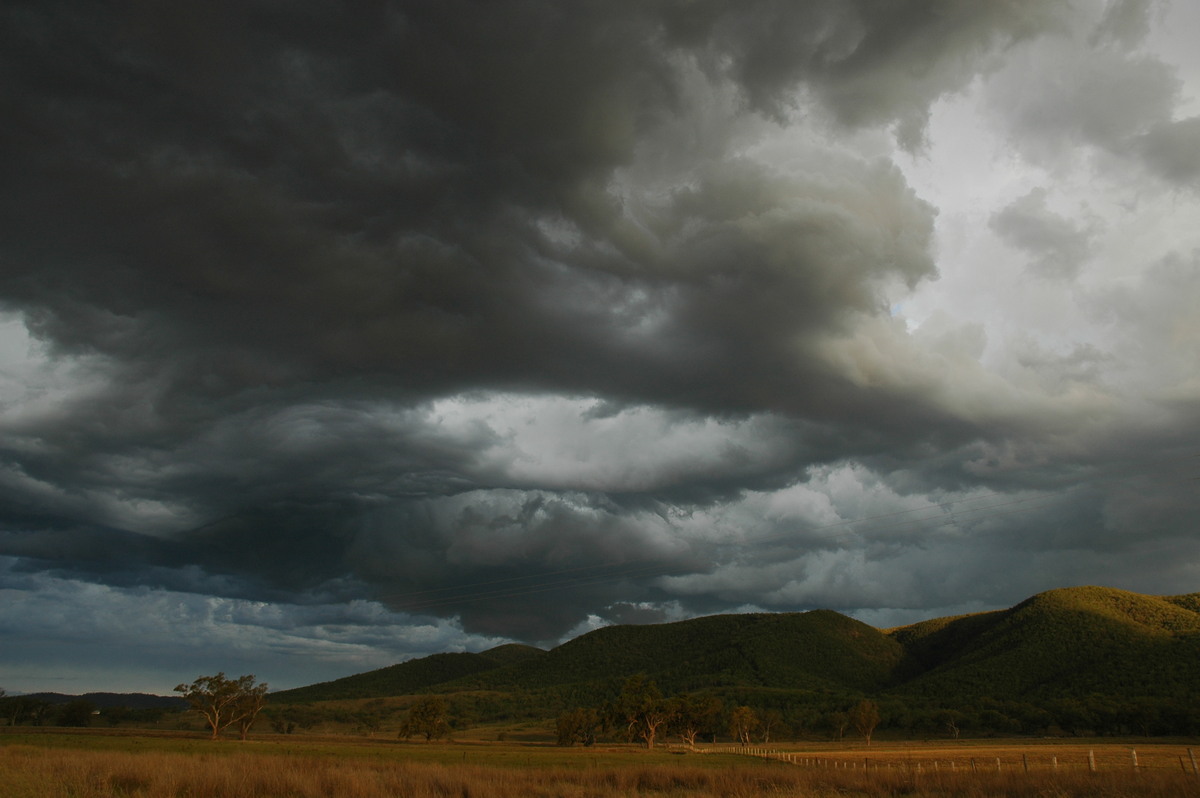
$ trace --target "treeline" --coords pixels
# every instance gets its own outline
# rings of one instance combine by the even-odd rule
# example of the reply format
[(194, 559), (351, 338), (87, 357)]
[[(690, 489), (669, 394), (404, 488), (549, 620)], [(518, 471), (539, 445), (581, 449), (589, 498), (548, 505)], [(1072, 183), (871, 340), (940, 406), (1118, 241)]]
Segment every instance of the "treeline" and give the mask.
[[(757, 709), (745, 704), (728, 704), (713, 692), (686, 693), (665, 697), (655, 682), (642, 673), (626, 680), (616, 698), (594, 707), (577, 707), (560, 714), (556, 721), (557, 743), (562, 746), (592, 745), (605, 736), (641, 743), (651, 749), (663, 738), (672, 737), (694, 748), (698, 741), (716, 742), (720, 737), (744, 744), (782, 739), (792, 732), (782, 711), (776, 708)], [(839, 710), (822, 719), (840, 738), (851, 725), (869, 743), (880, 718), (878, 705), (868, 699), (861, 699), (844, 710)]]
[(591, 745), (602, 739), (635, 740), (649, 746), (667, 737), (692, 746), (698, 741), (732, 741), (747, 744), (819, 738), (838, 740), (855, 733), (869, 743), (876, 730), (904, 738), (945, 738), (1001, 736), (1131, 736), (1194, 735), (1200, 732), (1200, 705), (1161, 698), (1115, 698), (1098, 695), (1083, 699), (1065, 698), (1036, 704), (980, 698), (949, 705), (890, 696), (874, 698), (831, 691), (825, 694), (761, 690), (703, 691), (664, 697), (653, 680), (641, 675), (627, 680), (616, 698), (591, 706), (579, 706), (559, 713), (555, 723), (559, 745)]
[(1080, 698), (1069, 697), (1031, 701), (1004, 700), (982, 697), (943, 698), (937, 699), (891, 694), (871, 695), (837, 692), (819, 693), (747, 689), (722, 692), (726, 706), (748, 704), (760, 714), (778, 715), (779, 722), (772, 734), (772, 739), (798, 739), (824, 736), (837, 738), (843, 722), (842, 714), (866, 697), (878, 705), (880, 716), (879, 729), (894, 736), (908, 738), (1012, 736), (1156, 736), (1200, 734), (1200, 705), (1192, 701), (1161, 697), (1119, 697), (1097, 694)]
[(1004, 735), (1071, 736), (1139, 736), (1194, 735), (1200, 732), (1200, 707), (1191, 701), (1159, 697), (1116, 697), (1097, 694), (1080, 698), (1071, 697), (1033, 702), (996, 700), (988, 698), (965, 699), (959, 702), (935, 704), (894, 698), (880, 700), (885, 726), (911, 736), (943, 733), (954, 736), (960, 733), (973, 736)]
[[(415, 705), (430, 695), (309, 703), (289, 703), (268, 705), (261, 714), (273, 731), (286, 734), (319, 727), (351, 728), (357, 733), (370, 734), (405, 723)], [(481, 725), (543, 721), (554, 716), (565, 704), (559, 695), (520, 691), (508, 692), (455, 693), (433, 694), (440, 702), (447, 732), (460, 731)]]
[[(370, 734), (398, 728), (419, 737), (434, 727), (440, 736), (484, 725), (552, 723), (561, 744), (591, 744), (601, 740), (634, 740), (646, 743), (669, 739), (686, 743), (715, 740), (754, 743), (820, 739), (835, 740), (862, 732), (854, 712), (866, 702), (877, 714), (872, 730), (894, 738), (921, 739), (1003, 736), (1194, 736), (1200, 734), (1200, 703), (1169, 697), (1116, 697), (1100, 694), (1020, 701), (968, 696), (920, 696), (833, 689), (815, 690), (725, 686), (671, 691), (661, 690), (655, 680), (644, 674), (623, 680), (531, 690), (426, 693), (366, 700), (266, 705), (254, 728), (287, 734), (312, 729)], [(0, 726), (186, 726), (182, 713), (163, 707), (100, 706), (82, 697), (59, 702), (36, 696), (5, 696), (0, 690)], [(422, 702), (436, 700), (436, 726), (422, 726), (413, 710)]]
[[(648, 696), (638, 700), (668, 702), (669, 721), (657, 725), (655, 737), (686, 741), (691, 734), (698, 741), (742, 739), (731, 724), (733, 712), (741, 706), (753, 714), (745, 741), (757, 743), (811, 739), (838, 739), (857, 733), (851, 714), (865, 700), (878, 710), (877, 731), (892, 737), (919, 739), (1002, 736), (1155, 736), (1200, 734), (1200, 703), (1163, 698), (1117, 698), (1101, 695), (1028, 702), (969, 697), (952, 700), (833, 690), (819, 691), (729, 687), (672, 693), (661, 691), (655, 681), (643, 675), (611, 683), (607, 689), (456, 693), (439, 693), (447, 734), (482, 725), (554, 720), (556, 732), (574, 744), (629, 738), (629, 707), (635, 705), (633, 688), (640, 683)], [(349, 727), (368, 734), (403, 725), (419, 696), (361, 701), (269, 706), (262, 713), (274, 732), (289, 733), (321, 726)], [(631, 738), (644, 742), (641, 730)]]
[(52, 702), (30, 696), (2, 696), (0, 700), (0, 725), (15, 726), (43, 726), (88, 727), (96, 725), (116, 726), (122, 724), (155, 725), (168, 715), (178, 714), (164, 707), (134, 707), (110, 706), (101, 708), (87, 699), (76, 699), (63, 702)]

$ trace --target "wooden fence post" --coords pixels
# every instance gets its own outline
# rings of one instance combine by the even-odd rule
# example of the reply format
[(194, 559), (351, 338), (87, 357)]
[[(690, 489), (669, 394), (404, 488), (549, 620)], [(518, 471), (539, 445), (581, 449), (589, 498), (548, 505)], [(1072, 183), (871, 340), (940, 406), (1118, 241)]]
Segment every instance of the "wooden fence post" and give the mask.
[(1094, 750), (1089, 750), (1089, 768), (1091, 772), (1096, 772), (1096, 764), (1095, 759)]
[(1136, 749), (1130, 748), (1131, 754), (1132, 766), (1135, 771), (1138, 769), (1138, 761)]
[(1029, 765), (1027, 755), (1023, 753), (1022, 757), (1023, 766), (1025, 774), (1029, 772)]
[(1196, 758), (1194, 752), (1192, 748), (1188, 748), (1188, 752), (1192, 767), (1192, 771), (1194, 775), (1200, 775), (1200, 770), (1197, 769), (1197, 765)]

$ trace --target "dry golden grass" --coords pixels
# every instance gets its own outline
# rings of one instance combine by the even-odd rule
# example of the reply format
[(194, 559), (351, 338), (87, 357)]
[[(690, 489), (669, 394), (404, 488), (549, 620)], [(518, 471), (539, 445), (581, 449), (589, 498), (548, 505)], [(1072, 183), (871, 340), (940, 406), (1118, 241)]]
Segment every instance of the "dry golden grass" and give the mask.
[(793, 758), (819, 762), (820, 766), (880, 769), (910, 768), (981, 771), (988, 770), (1090, 770), (1093, 765), (1100, 772), (1132, 770), (1135, 766), (1140, 770), (1166, 770), (1191, 771), (1191, 754), (1188, 745), (1129, 741), (1121, 743), (1068, 743), (1057, 740), (1022, 740), (1018, 742), (972, 741), (955, 744), (921, 743), (887, 743), (866, 748), (861, 746), (778, 746), (773, 748)]
[[(1111, 767), (1092, 774), (1085, 766), (1024, 770), (1017, 749), (970, 747), (968, 759), (991, 760), (991, 768), (950, 767), (944, 751), (913, 746), (891, 751), (825, 751), (822, 766), (798, 766), (741, 756), (644, 754), (631, 749), (601, 753), (530, 748), (524, 765), (451, 763), (462, 755), (462, 746), (381, 746), (380, 756), (363, 756), (362, 746), (282, 749), (270, 743), (232, 750), (227, 746), (196, 745), (186, 750), (100, 750), (67, 744), (41, 745), (8, 742), (0, 735), (0, 794), (7, 798), (407, 798), (487, 797), (504, 798), (615, 798), (619, 796), (654, 796), (658, 798), (736, 798), (754, 796), (904, 796), (949, 797), (1080, 798), (1090, 796), (1166, 798), (1200, 793), (1200, 779), (1178, 767)], [(1065, 758), (1081, 752), (1085, 764), (1088, 746), (1048, 748), (1036, 753)], [(1098, 754), (1129, 757), (1127, 747), (1094, 747)], [(438, 756), (444, 761), (413, 761), (416, 756)], [(1001, 756), (1003, 768), (995, 769), (995, 756)], [(1163, 750), (1161, 762), (1169, 762), (1171, 754)], [(1153, 747), (1138, 755), (1141, 764)], [(842, 767), (829, 766), (839, 756)], [(863, 768), (868, 762), (885, 767)]]

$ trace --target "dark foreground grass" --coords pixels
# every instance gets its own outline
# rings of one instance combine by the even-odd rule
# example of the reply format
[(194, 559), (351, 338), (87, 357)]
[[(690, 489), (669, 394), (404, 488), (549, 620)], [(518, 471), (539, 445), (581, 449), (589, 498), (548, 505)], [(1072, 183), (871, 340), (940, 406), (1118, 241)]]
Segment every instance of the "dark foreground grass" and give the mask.
[[(6, 798), (394, 798), (540, 797), (613, 798), (620, 796), (692, 797), (785, 796), (914, 796), (1013, 796), (1017, 798), (1149, 797), (1162, 798), (1200, 794), (1200, 779), (1181, 770), (994, 772), (888, 770), (874, 771), (808, 768), (732, 755), (677, 755), (626, 750), (593, 751), (506, 747), (489, 752), (452, 745), (419, 746), (314, 744), (305, 747), (271, 743), (190, 747), (196, 740), (146, 741), (124, 737), (122, 747), (79, 736), (43, 735), (34, 744), (0, 735), (0, 793)], [(189, 748), (169, 751), (171, 743)], [(488, 753), (503, 757), (489, 762)]]

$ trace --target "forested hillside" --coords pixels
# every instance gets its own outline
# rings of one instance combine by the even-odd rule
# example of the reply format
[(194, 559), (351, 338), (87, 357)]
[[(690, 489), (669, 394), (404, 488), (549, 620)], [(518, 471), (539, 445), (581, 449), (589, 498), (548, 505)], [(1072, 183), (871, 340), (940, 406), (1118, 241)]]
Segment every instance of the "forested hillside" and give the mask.
[(480, 653), (443, 653), (408, 661), (365, 673), (272, 694), (272, 700), (293, 703), (326, 700), (397, 696), (421, 692), (446, 682), (484, 672), (518, 665), (525, 660), (544, 656), (546, 652), (535, 647), (512, 644)]
[(457, 680), (455, 687), (480, 689), (537, 688), (568, 684), (621, 681), (630, 674), (645, 673), (671, 692), (735, 686), (874, 690), (885, 686), (904, 653), (901, 646), (881, 631), (829, 610), (797, 614), (754, 614), (714, 616), (667, 624), (602, 628), (565, 643), (543, 656), (512, 667)]
[(666, 624), (606, 627), (578, 637), (547, 652), (524, 646), (507, 646), (478, 654), (441, 654), (272, 696), (275, 701), (297, 702), (439, 693), (464, 717), (482, 721), (491, 716), (551, 717), (577, 706), (595, 706), (614, 700), (628, 677), (642, 674), (667, 695), (708, 695), (728, 706), (748, 705), (781, 717), (784, 726), (814, 728), (865, 697), (877, 701), (884, 711), (884, 724), (911, 730), (971, 727), (1006, 732), (1064, 730), (1167, 732), (1200, 731), (1200, 708), (1193, 707), (1194, 687), (1200, 683), (1200, 594), (1160, 598), (1094, 586), (1047, 591), (1006, 610), (932, 620), (884, 631), (831, 611), (713, 616)]
[(894, 631), (892, 636), (904, 645), (910, 656), (905, 679), (898, 679), (895, 687), (904, 693), (957, 698), (985, 696), (1024, 699), (1080, 698), (1095, 694), (1120, 696), (1181, 697), (1191, 695), (1200, 679), (1200, 614), (1187, 607), (1194, 597), (1163, 598), (1092, 587), (1056, 590), (1037, 595), (1007, 611), (925, 623)]

